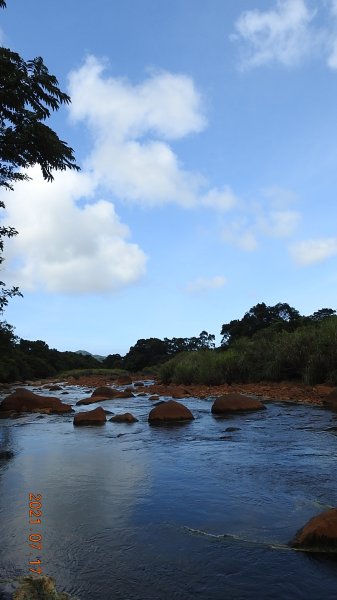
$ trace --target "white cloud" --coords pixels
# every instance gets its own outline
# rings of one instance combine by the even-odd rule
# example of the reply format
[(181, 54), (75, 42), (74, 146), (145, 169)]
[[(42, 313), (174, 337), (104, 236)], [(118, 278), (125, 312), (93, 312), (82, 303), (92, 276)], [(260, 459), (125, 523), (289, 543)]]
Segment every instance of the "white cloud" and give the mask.
[(297, 211), (289, 208), (288, 205), (297, 200), (297, 196), (291, 191), (276, 186), (261, 190), (261, 198), (257, 201), (253, 201), (238, 208), (244, 211), (244, 216), (226, 224), (222, 231), (221, 236), (224, 241), (237, 247), (242, 250), (249, 252), (255, 251), (258, 246), (258, 241), (262, 236), (266, 236), (276, 238), (284, 238), (293, 235), (296, 230), (302, 215)]
[[(20, 235), (6, 242), (6, 281), (10, 278), (24, 290), (44, 289), (53, 292), (78, 293), (115, 291), (140, 279), (145, 273), (146, 257), (140, 248), (135, 244), (128, 242), (129, 228), (122, 224), (115, 212), (113, 204), (104, 200), (92, 200), (95, 189), (95, 182), (87, 173), (64, 172), (56, 174), (53, 185), (44, 181), (38, 167), (31, 170), (32, 181), (19, 183), (9, 197), (3, 191), (0, 196), (7, 204), (7, 217), (3, 224), (14, 224)], [(81, 205), (76, 202), (81, 198), (86, 198), (86, 203)]]
[(242, 61), (241, 65), (242, 69), (277, 63), (289, 67), (295, 67), (300, 65), (309, 58), (316, 58), (324, 60), (329, 68), (337, 70), (337, 0), (328, 0), (312, 2), (305, 0), (277, 0), (273, 8), (263, 11), (256, 9), (244, 11), (239, 17), (235, 24), (236, 33), (231, 36), (232, 40), (239, 43), (242, 51)]
[(290, 249), (290, 253), (294, 261), (300, 266), (307, 266), (313, 264), (322, 262), (331, 257), (337, 255), (337, 238), (327, 238), (323, 239), (315, 239), (299, 242), (293, 245)]
[(150, 132), (162, 138), (171, 139), (181, 138), (190, 133), (199, 132), (204, 129), (207, 123), (202, 111), (202, 99), (191, 78), (180, 74), (173, 74), (163, 71), (154, 71), (150, 77), (140, 84), (133, 86), (127, 79), (121, 78), (104, 77), (105, 63), (90, 55), (81, 68), (71, 73), (69, 77), (70, 91), (72, 102), (70, 109), (71, 116), (75, 121), (84, 120), (88, 122), (96, 135), (122, 140), (139, 138)]
[(229, 186), (225, 186), (223, 190), (212, 189), (206, 194), (201, 198), (201, 204), (207, 207), (215, 208), (220, 211), (226, 211), (236, 206), (238, 202), (238, 200), (236, 196)]
[(272, 237), (288, 237), (294, 233), (301, 218), (299, 212), (288, 210), (272, 210), (268, 213), (257, 215), (256, 227), (263, 233)]
[(198, 278), (194, 281), (190, 282), (186, 287), (186, 291), (189, 293), (200, 293), (205, 292), (223, 287), (227, 282), (225, 277), (221, 276), (216, 276), (211, 278)]
[(237, 33), (233, 38), (244, 43), (243, 66), (248, 67), (260, 66), (273, 62), (278, 62), (286, 66), (298, 65), (305, 57), (313, 51), (313, 47), (318, 43), (315, 33), (309, 26), (316, 13), (309, 10), (304, 0), (278, 0), (274, 8), (266, 11), (250, 10), (243, 12), (240, 16), (235, 25)]
[(142, 83), (134, 86), (126, 79), (105, 76), (103, 62), (90, 55), (81, 68), (69, 75), (71, 101), (70, 112), (73, 121), (86, 123), (93, 137), (93, 150), (85, 163), (113, 194), (126, 201), (135, 202), (144, 206), (153, 206), (168, 203), (175, 203), (186, 208), (202, 206), (222, 211), (232, 206), (236, 200), (229, 188), (211, 189), (206, 179), (198, 173), (187, 171), (181, 163), (170, 145), (174, 140), (202, 131), (206, 125), (201, 96), (191, 78), (184, 75), (155, 71)]

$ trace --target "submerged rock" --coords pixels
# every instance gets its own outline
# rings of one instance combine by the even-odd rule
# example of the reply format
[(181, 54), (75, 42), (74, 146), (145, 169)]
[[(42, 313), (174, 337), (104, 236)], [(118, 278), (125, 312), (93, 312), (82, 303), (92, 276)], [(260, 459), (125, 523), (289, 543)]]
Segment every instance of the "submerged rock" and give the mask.
[(36, 577), (30, 576), (28, 577), (24, 577), (20, 579), (20, 587), (18, 587), (13, 595), (13, 600), (72, 600), (70, 596), (66, 593), (58, 593), (55, 587), (55, 581), (53, 578), (46, 576), (40, 576)]
[(248, 411), (252, 411), (261, 409), (265, 409), (264, 404), (258, 400), (242, 395), (238, 393), (230, 393), (219, 397), (217, 397), (212, 406), (211, 411), (214, 414), (220, 415), (229, 413), (233, 412)]
[(132, 414), (127, 412), (128, 413), (119, 414), (114, 416), (109, 419), (109, 421), (113, 422), (117, 422), (119, 423), (123, 422), (130, 423), (138, 422), (138, 419), (133, 416)]
[(14, 456), (14, 452), (9, 450), (5, 451), (7, 450), (1, 451), (0, 449), (0, 460), (3, 459), (7, 460), (13, 458)]
[(315, 552), (337, 552), (337, 507), (326, 511), (314, 517), (298, 531), (293, 539), (288, 544), (290, 547)]
[(106, 414), (103, 408), (99, 407), (90, 411), (77, 413), (74, 417), (73, 423), (75, 426), (90, 425), (101, 425), (105, 424), (106, 420)]
[(170, 400), (166, 402), (162, 402), (156, 406), (150, 411), (148, 419), (150, 423), (182, 421), (193, 420), (194, 418), (190, 410), (182, 404), (173, 400)]
[(40, 396), (24, 388), (17, 388), (15, 392), (6, 397), (2, 402), (0, 406), (1, 411), (32, 412), (44, 412), (61, 414), (64, 413), (72, 412), (73, 410), (71, 406), (63, 403), (57, 398), (45, 396)]

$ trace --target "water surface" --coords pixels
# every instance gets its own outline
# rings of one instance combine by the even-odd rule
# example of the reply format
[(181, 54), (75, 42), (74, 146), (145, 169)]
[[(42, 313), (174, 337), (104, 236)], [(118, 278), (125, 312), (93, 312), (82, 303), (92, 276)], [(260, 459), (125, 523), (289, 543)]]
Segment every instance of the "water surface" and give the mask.
[[(271, 599), (335, 600), (337, 596), (337, 563), (334, 558), (321, 555), (312, 556), (287, 549), (286, 544), (306, 521), (323, 510), (336, 505), (337, 432), (329, 428), (337, 426), (337, 415), (319, 408), (286, 403), (267, 403), (267, 410), (219, 419), (210, 415), (211, 400), (187, 399), (183, 401), (193, 412), (195, 421), (177, 426), (148, 426), (147, 417), (153, 403), (146, 397), (105, 401), (101, 406), (115, 413), (131, 411), (140, 421), (132, 425), (107, 422), (105, 426), (73, 428), (73, 416), (27, 415), (14, 420), (1, 420), (0, 450), (14, 451), (13, 458), (0, 460), (0, 503), (2, 554), (0, 578), (28, 575), (30, 551), (41, 558), (44, 573), (55, 577), (59, 590), (73, 594), (81, 600), (178, 600)], [(43, 518), (40, 526), (30, 527), (28, 516), (29, 492), (43, 495)], [(42, 534), (43, 546), (41, 552), (29, 549), (28, 540), (31, 528)], [(74, 386), (61, 400), (73, 404), (88, 392)], [(97, 406), (75, 407), (83, 411)]]

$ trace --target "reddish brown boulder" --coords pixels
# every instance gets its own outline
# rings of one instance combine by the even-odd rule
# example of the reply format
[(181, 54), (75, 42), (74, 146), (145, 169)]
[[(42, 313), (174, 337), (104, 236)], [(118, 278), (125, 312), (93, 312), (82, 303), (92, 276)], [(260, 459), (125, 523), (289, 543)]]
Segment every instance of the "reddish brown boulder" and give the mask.
[(333, 508), (322, 513), (313, 518), (297, 532), (294, 538), (290, 541), (288, 545), (294, 548), (313, 551), (328, 552), (337, 552), (337, 508)]
[(189, 420), (193, 420), (194, 418), (190, 410), (182, 404), (173, 400), (168, 400), (170, 401), (160, 403), (150, 411), (148, 419), (150, 423), (184, 421)]
[(119, 414), (114, 416), (109, 419), (109, 421), (121, 423), (122, 422), (131, 423), (138, 422), (138, 419), (133, 416), (132, 414), (127, 412), (128, 413)]
[(259, 400), (255, 399), (236, 393), (231, 393), (219, 397), (215, 400), (210, 411), (214, 414), (220, 415), (233, 412), (254, 411), (254, 410), (265, 409), (265, 406)]
[(16, 391), (11, 394), (4, 399), (0, 406), (0, 410), (8, 411), (13, 410), (19, 412), (40, 412), (61, 413), (73, 412), (72, 407), (63, 403), (57, 398), (45, 396), (40, 396), (24, 388), (17, 388)]
[(120, 391), (116, 390), (115, 398), (130, 398), (134, 397), (134, 394), (129, 390), (122, 390)]
[(96, 397), (97, 398), (90, 397), (88, 398), (84, 398), (76, 402), (76, 406), (87, 405), (88, 405), (104, 400), (104, 398)]
[(101, 425), (105, 424), (106, 420), (106, 415), (104, 409), (99, 407), (90, 411), (77, 413), (74, 417), (73, 423), (75, 426), (82, 425)]
[(116, 389), (106, 386), (102, 386), (97, 388), (92, 392), (92, 398), (97, 397), (99, 397), (105, 399), (109, 399), (115, 397), (116, 393)]
[(160, 395), (153, 394), (155, 395), (151, 395), (149, 398), (149, 400), (154, 401), (158, 401), (160, 397), (158, 396)]

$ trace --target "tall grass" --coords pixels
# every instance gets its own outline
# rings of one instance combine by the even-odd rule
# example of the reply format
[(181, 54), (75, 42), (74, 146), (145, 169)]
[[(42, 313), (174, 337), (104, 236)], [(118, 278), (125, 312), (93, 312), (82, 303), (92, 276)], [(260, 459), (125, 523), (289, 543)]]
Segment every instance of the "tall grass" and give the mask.
[(159, 377), (164, 383), (201, 384), (211, 385), (236, 382), (280, 381), (291, 380), (302, 382), (311, 385), (324, 382), (337, 385), (337, 319), (332, 318), (301, 327), (292, 332), (270, 330), (266, 329), (249, 338), (242, 337), (226, 350), (205, 350), (182, 353), (162, 365), (159, 370)]

